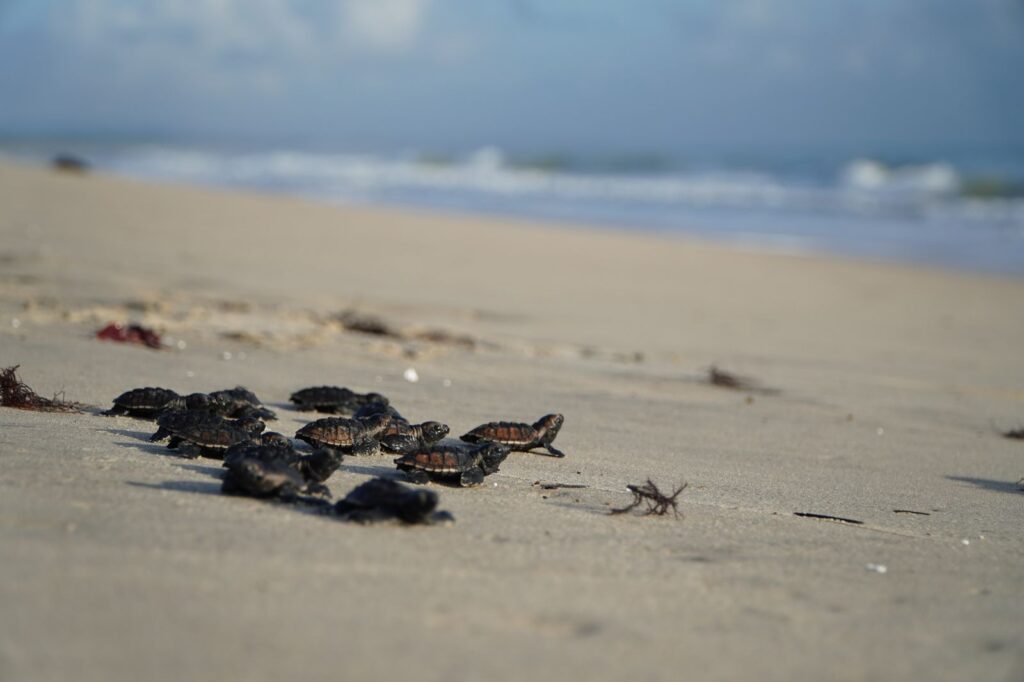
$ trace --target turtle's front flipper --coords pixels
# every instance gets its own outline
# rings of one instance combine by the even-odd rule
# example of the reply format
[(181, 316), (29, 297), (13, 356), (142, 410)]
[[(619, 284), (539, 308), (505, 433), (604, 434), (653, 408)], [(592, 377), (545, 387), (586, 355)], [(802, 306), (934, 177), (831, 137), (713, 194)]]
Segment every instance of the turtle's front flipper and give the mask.
[(182, 456), (191, 459), (195, 459), (200, 457), (202, 453), (201, 451), (201, 447), (193, 443), (185, 441), (183, 441), (178, 444), (177, 449)]
[(166, 438), (171, 435), (170, 432), (161, 426), (149, 439), (150, 442), (155, 442), (160, 441)]
[(406, 454), (415, 451), (420, 445), (420, 440), (412, 435), (391, 435), (383, 438), (380, 443), (382, 448), (387, 452), (397, 454)]
[(101, 413), (104, 416), (119, 416), (127, 414), (127, 411), (125, 407), (119, 405), (115, 405), (110, 409)]
[(477, 466), (462, 473), (460, 478), (460, 482), (463, 487), (473, 487), (482, 485), (484, 481), (485, 475), (483, 471)]
[(559, 458), (565, 457), (566, 454), (555, 448), (549, 443), (544, 446), (548, 451), (551, 455), (551, 456)]
[(419, 469), (405, 470), (407, 479), (409, 482), (417, 484), (425, 484), (430, 481), (430, 477), (427, 472)]

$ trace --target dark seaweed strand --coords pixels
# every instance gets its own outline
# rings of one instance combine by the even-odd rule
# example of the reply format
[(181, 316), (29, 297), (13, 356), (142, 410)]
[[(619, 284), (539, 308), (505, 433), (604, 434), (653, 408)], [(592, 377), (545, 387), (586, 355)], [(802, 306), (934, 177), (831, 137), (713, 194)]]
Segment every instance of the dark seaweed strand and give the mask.
[(624, 507), (611, 509), (609, 514), (621, 514), (626, 513), (645, 503), (647, 507), (643, 514), (644, 516), (655, 515), (662, 516), (667, 514), (670, 509), (677, 518), (681, 516), (679, 512), (677, 499), (681, 492), (687, 488), (688, 483), (684, 483), (670, 495), (663, 494), (649, 478), (644, 485), (627, 485), (627, 489), (633, 494), (634, 498), (632, 502)]
[(61, 412), (81, 412), (80, 404), (60, 399), (55, 395), (53, 399), (43, 398), (17, 377), (16, 372), (20, 365), (4, 368), (0, 373), (0, 405), (13, 408), (36, 411)]

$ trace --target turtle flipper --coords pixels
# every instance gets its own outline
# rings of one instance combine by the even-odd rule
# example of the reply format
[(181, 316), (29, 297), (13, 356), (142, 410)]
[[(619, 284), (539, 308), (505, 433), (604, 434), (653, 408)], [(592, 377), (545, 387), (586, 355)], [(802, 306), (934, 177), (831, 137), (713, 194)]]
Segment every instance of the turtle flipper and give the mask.
[(415, 451), (420, 445), (420, 441), (416, 436), (410, 435), (394, 435), (387, 436), (380, 442), (382, 449), (390, 453), (399, 454), (406, 454)]
[(474, 467), (462, 473), (460, 479), (460, 484), (464, 487), (473, 487), (482, 485), (485, 477), (483, 470), (478, 467)]
[(119, 405), (115, 405), (110, 409), (101, 413), (104, 416), (121, 416), (127, 414), (127, 409), (124, 407)]
[(200, 457), (202, 453), (201, 447), (193, 443), (185, 441), (183, 441), (178, 444), (177, 449), (182, 456), (191, 459), (195, 459)]
[(408, 482), (418, 484), (425, 484), (430, 481), (430, 477), (426, 471), (415, 469), (405, 471)]
[(166, 438), (171, 435), (168, 430), (161, 426), (149, 439), (150, 442), (157, 442), (162, 440)]
[(553, 457), (561, 458), (565, 457), (565, 453), (555, 448), (550, 444), (546, 444), (544, 446)]

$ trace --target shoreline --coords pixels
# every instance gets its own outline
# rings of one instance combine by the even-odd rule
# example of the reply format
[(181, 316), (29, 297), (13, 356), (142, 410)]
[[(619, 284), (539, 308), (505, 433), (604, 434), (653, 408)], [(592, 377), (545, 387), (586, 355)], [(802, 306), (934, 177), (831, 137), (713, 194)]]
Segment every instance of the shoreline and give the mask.
[[(1024, 279), (823, 257), (751, 253), (704, 242), (484, 217), (322, 205), (299, 200), (0, 165), (0, 367), (20, 364), (19, 376), (44, 397), (59, 391), (96, 409), (76, 416), (0, 410), (0, 543), (8, 550), (0, 570), (0, 676), (40, 679), (274, 679), (290, 673), (316, 680), (414, 675), (424, 680), (494, 678), (677, 679), (682, 669), (713, 679), (1013, 679), (1024, 670), (1024, 549), (1021, 445), (998, 435), (1024, 421)], [(297, 388), (326, 383), (382, 392), (414, 421), (441, 417), (459, 434), (484, 421), (567, 415), (557, 442), (566, 459), (515, 453), (480, 490), (432, 486), (457, 522), (446, 528), (357, 527), (276, 505), (219, 494), (219, 461), (175, 458), (147, 442), (151, 423), (94, 414), (125, 389), (155, 384), (183, 392), (246, 385), (281, 415), (270, 427), (289, 435), (312, 417), (291, 410), (285, 399)], [(649, 478), (670, 490), (685, 481), (679, 519), (607, 514), (630, 501), (626, 486)], [(112, 320), (156, 326), (173, 347), (160, 351), (95, 340), (94, 331)], [(368, 477), (395, 471), (388, 457), (349, 458), (328, 483), (338, 499)], [(725, 389), (705, 381), (710, 365), (751, 377), (770, 392)], [(393, 335), (367, 335), (345, 327), (345, 310), (379, 317)], [(545, 491), (536, 481), (587, 486)], [(796, 513), (855, 519), (858, 526)]]

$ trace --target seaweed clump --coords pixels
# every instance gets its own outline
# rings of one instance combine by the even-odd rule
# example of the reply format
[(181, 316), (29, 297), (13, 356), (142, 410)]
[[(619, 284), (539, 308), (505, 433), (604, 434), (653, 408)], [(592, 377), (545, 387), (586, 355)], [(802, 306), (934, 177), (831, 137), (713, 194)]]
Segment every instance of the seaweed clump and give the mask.
[(67, 401), (55, 395), (52, 399), (42, 397), (17, 377), (16, 372), (20, 365), (17, 365), (0, 370), (0, 405), (7, 407), (27, 410), (53, 412), (77, 412), (81, 411), (78, 403)]
[(627, 489), (633, 494), (633, 501), (624, 507), (611, 509), (610, 514), (621, 514), (629, 512), (642, 504), (647, 504), (643, 516), (651, 515), (664, 516), (671, 510), (676, 519), (681, 516), (677, 506), (677, 498), (689, 483), (684, 483), (668, 495), (660, 491), (658, 487), (649, 478), (643, 485), (627, 485)]

